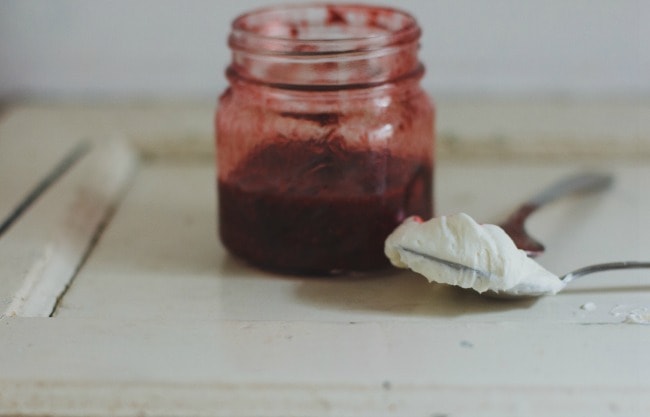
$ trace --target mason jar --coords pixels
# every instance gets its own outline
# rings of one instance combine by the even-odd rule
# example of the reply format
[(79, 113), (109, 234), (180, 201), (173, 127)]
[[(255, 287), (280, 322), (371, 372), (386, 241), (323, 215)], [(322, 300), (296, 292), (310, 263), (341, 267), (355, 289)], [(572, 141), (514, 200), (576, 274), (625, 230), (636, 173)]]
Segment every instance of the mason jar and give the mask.
[(387, 268), (389, 264), (383, 253), (384, 239), (408, 216), (432, 217), (433, 208), (434, 134), (434, 111), (432, 103), (419, 84), (425, 70), (418, 57), (420, 27), (411, 15), (395, 9), (362, 5), (319, 5), (286, 6), (262, 9), (245, 14), (234, 20), (229, 38), (233, 59), (226, 72), (230, 87), (220, 96), (215, 119), (219, 234), (223, 245), (235, 256), (263, 269), (300, 274), (331, 274)]

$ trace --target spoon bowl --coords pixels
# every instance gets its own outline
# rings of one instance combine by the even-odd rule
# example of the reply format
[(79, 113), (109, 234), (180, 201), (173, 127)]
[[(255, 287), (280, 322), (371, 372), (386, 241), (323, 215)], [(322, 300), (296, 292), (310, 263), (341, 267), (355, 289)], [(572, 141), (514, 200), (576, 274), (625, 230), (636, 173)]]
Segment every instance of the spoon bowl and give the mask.
[[(613, 262), (594, 264), (577, 269), (558, 278), (562, 284), (561, 290), (565, 288), (570, 282), (576, 279), (587, 275), (605, 271), (631, 269), (641, 269), (650, 268), (650, 261), (621, 261), (617, 262)], [(474, 274), (482, 279), (490, 280), (494, 279), (494, 275), (488, 271), (483, 270), (472, 267), (456, 262), (440, 258), (431, 254), (425, 253), (406, 247), (400, 247), (401, 250), (420, 256), (434, 262), (439, 263), (459, 272), (468, 272)], [(519, 286), (502, 290), (488, 290), (481, 294), (496, 298), (518, 299), (538, 297), (546, 295), (551, 295), (557, 293), (541, 290), (534, 290), (532, 286), (528, 285), (523, 287)]]

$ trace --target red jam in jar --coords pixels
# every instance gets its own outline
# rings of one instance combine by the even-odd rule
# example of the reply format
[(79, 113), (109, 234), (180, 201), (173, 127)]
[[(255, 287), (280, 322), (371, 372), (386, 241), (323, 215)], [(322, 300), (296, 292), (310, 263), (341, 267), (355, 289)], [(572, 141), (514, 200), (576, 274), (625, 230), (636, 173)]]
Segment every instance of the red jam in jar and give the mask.
[(385, 237), (407, 216), (432, 217), (433, 208), (434, 110), (429, 98), (418, 85), (425, 71), (417, 57), (420, 29), (414, 19), (406, 13), (392, 9), (355, 5), (298, 5), (264, 9), (244, 15), (234, 21), (229, 41), (234, 58), (227, 72), (231, 87), (220, 97), (216, 120), (219, 231), (222, 242), (231, 253), (258, 267), (275, 271), (308, 274), (329, 274), (341, 271), (364, 271), (389, 267), (383, 251)]

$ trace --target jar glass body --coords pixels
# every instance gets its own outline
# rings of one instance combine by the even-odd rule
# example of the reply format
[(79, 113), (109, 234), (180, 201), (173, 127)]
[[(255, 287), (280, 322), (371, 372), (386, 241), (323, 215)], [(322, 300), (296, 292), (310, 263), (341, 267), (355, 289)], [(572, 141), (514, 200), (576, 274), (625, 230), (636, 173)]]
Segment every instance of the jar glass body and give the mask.
[[(289, 14), (259, 17), (259, 13), (281, 13), (269, 10), (244, 16), (234, 23), (231, 39), (233, 62), (228, 71), (230, 86), (220, 98), (215, 120), (217, 149), (219, 234), (222, 242), (231, 253), (261, 268), (292, 273), (329, 274), (340, 271), (360, 271), (386, 268), (389, 264), (383, 253), (384, 240), (395, 227), (411, 214), (429, 218), (433, 213), (434, 107), (419, 85), (424, 70), (417, 59), (417, 32), (413, 33), (410, 16), (397, 11), (363, 6), (304, 6), (292, 8)], [(369, 19), (378, 12), (385, 14), (383, 23), (371, 26), (366, 19), (360, 24), (359, 16)], [(243, 18), (257, 24), (245, 27), (242, 34), (235, 31)], [(358, 36), (363, 30), (383, 32), (384, 36)], [(302, 20), (303, 26), (297, 30), (286, 23)], [(305, 15), (302, 8), (319, 9), (317, 14)], [(313, 27), (317, 27), (318, 40), (309, 39)], [(276, 34), (280, 27), (292, 36)], [(368, 42), (376, 42), (379, 37), (381, 43), (368, 47)], [(314, 20), (305, 24), (304, 15)], [(400, 32), (406, 25), (411, 33)]]

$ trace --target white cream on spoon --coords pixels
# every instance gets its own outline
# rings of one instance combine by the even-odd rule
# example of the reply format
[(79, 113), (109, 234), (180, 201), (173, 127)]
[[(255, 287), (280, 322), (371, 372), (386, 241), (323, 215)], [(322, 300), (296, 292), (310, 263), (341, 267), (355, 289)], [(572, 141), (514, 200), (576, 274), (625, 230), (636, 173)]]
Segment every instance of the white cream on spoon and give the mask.
[(473, 289), (480, 293), (487, 291), (516, 295), (539, 294), (555, 294), (564, 288), (566, 284), (556, 275), (548, 271), (515, 246), (514, 242), (499, 226), (488, 224), (479, 224), (467, 214), (462, 213), (453, 215), (438, 217), (424, 222), (416, 217), (407, 218), (385, 241), (385, 253), (393, 265), (402, 268), (408, 268), (423, 275), (430, 281)]

